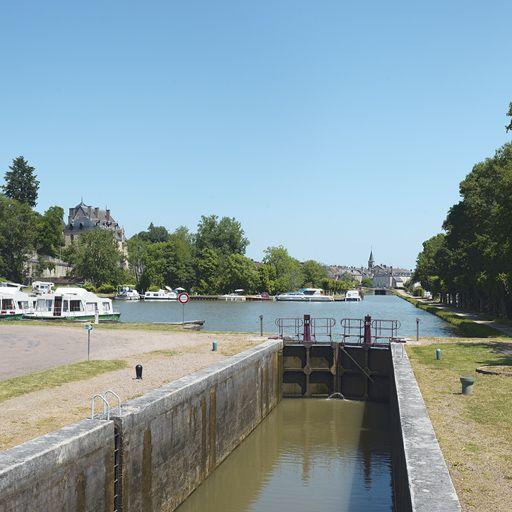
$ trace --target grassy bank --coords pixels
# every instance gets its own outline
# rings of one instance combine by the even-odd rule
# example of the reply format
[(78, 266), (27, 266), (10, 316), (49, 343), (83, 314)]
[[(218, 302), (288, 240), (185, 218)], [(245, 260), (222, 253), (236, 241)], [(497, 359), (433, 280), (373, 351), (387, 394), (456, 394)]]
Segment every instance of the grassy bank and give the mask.
[(409, 302), (418, 308), (435, 315), (454, 326), (462, 336), (473, 338), (493, 338), (506, 336), (502, 332), (488, 325), (478, 323), (472, 320), (459, 315), (457, 313), (443, 309), (437, 306), (431, 304), (427, 304), (412, 297), (400, 294), (396, 295)]
[[(504, 376), (483, 375), (475, 372), (476, 368), (482, 365), (512, 365), (512, 343), (496, 342), (476, 341), (406, 347), (440, 444), (464, 510), (473, 511), (505, 510), (512, 499), (512, 467), (509, 462), (512, 449), (512, 378)], [(461, 395), (460, 376), (476, 376), (474, 394), (470, 396)], [(436, 361), (434, 355), (436, 347), (442, 349), (442, 360)]]
[(100, 374), (120, 369), (127, 367), (127, 362), (119, 360), (93, 360), (65, 365), (49, 369), (44, 371), (0, 381), (0, 402), (22, 395), (32, 392), (59, 386), (70, 382), (88, 379)]

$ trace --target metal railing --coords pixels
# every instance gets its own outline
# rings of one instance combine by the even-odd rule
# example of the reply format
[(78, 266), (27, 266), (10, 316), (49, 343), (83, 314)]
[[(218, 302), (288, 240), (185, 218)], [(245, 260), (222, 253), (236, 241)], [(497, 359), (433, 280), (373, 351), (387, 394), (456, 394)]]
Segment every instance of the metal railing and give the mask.
[(288, 318), (280, 318), (276, 319), (275, 323), (278, 328), (278, 333), (279, 337), (284, 338), (289, 337), (298, 341), (309, 341), (315, 343), (325, 341), (332, 341), (333, 333), (333, 329), (337, 321), (333, 318), (310, 318), (290, 317)]

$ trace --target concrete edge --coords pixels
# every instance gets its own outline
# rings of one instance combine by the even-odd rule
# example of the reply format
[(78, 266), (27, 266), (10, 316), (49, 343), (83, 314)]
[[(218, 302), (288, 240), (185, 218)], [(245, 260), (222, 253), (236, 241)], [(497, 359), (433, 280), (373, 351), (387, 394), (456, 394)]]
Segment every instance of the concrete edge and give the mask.
[(174, 402), (181, 402), (198, 393), (201, 389), (209, 387), (216, 382), (220, 382), (225, 379), (233, 368), (242, 369), (250, 366), (254, 360), (260, 358), (262, 353), (272, 353), (282, 348), (283, 344), (282, 340), (269, 340), (252, 348), (229, 357), (224, 361), (219, 362), (173, 381), (123, 404), (121, 415), (116, 413), (115, 409), (111, 415), (114, 420), (129, 421), (131, 417), (144, 412), (150, 405), (153, 417), (169, 409)]
[[(57, 465), (72, 463), (76, 460), (76, 451), (85, 452), (94, 450), (96, 446), (104, 446), (105, 439), (112, 440), (113, 446), (114, 425), (112, 421), (86, 419), (74, 424), (68, 425), (58, 430), (23, 443), (0, 453), (0, 493), (11, 487), (13, 481), (23, 482), (36, 471), (41, 473), (53, 471)], [(76, 447), (71, 447), (74, 442)]]
[(392, 362), (401, 432), (402, 447), (406, 464), (406, 470), (412, 507), (413, 512), (457, 512), (462, 510), (443, 455), (438, 442), (422, 396), (407, 354), (403, 345), (391, 343)]

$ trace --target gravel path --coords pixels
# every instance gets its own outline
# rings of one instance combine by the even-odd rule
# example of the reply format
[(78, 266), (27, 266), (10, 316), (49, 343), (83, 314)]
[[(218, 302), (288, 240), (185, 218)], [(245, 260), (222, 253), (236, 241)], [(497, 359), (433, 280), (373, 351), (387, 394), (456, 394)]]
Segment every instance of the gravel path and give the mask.
[[(96, 357), (100, 354), (105, 359), (109, 356), (126, 360), (130, 364), (128, 368), (102, 374), (87, 380), (73, 382), (57, 387), (30, 393), (2, 402), (2, 420), (0, 424), (0, 451), (85, 418), (90, 414), (90, 399), (95, 394), (112, 388), (124, 401), (142, 395), (150, 390), (207, 366), (261, 342), (266, 339), (244, 334), (171, 333), (113, 331), (101, 332), (103, 342), (111, 344), (97, 349)], [(134, 366), (140, 362), (143, 366), (143, 381), (135, 380)], [(211, 341), (215, 337), (219, 342), (219, 352), (211, 352)], [(57, 330), (58, 338), (66, 335), (62, 328), (50, 327)], [(71, 328), (68, 334), (75, 336), (77, 331)], [(34, 365), (38, 358), (31, 358), (29, 364)], [(31, 336), (40, 336), (31, 329)], [(37, 352), (39, 358), (43, 352)], [(99, 401), (96, 406), (101, 409)], [(54, 357), (53, 363), (59, 359)], [(45, 332), (45, 337), (50, 334)]]
[[(87, 359), (87, 334), (82, 325), (58, 326), (10, 325), (4, 322), (0, 324), (0, 380), (35, 372), (57, 366)], [(91, 332), (91, 359), (122, 359), (139, 353), (160, 350), (171, 350), (193, 346), (199, 343), (211, 344), (214, 339), (220, 340), (234, 335), (215, 334), (192, 331), (152, 331), (96, 328)]]

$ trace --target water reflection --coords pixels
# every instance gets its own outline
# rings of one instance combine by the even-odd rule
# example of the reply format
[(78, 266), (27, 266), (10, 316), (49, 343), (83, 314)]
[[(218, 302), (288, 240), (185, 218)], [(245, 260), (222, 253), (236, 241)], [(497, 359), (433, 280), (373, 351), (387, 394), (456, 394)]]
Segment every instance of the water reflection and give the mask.
[(355, 510), (392, 511), (391, 470), (391, 449), (388, 430), (388, 415), (386, 405), (336, 400), (290, 400), (283, 400), (277, 408), (190, 497), (177, 511), (182, 512), (270, 512), (279, 511), (310, 512), (318, 509), (327, 512)]

